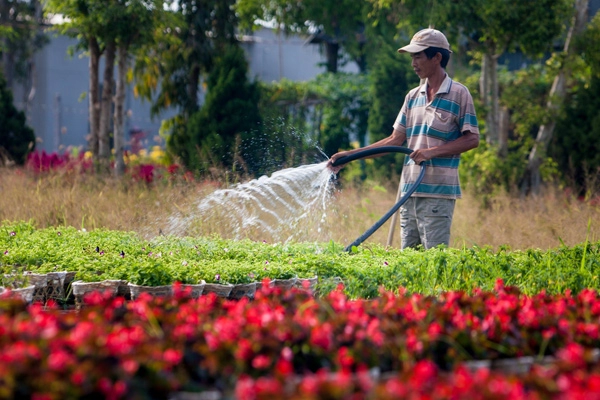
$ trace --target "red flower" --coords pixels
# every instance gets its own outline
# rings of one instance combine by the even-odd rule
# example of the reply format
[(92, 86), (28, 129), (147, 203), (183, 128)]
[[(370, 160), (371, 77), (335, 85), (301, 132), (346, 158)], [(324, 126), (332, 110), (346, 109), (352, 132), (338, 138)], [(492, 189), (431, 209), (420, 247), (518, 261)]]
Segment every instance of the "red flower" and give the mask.
[(247, 376), (241, 376), (238, 380), (236, 384), (235, 393), (236, 398), (240, 400), (254, 400), (257, 398), (253, 380)]
[(270, 366), (271, 362), (271, 360), (268, 356), (264, 355), (257, 355), (252, 361), (252, 366), (257, 369), (266, 369)]
[(427, 330), (429, 337), (430, 340), (433, 341), (437, 340), (438, 337), (443, 333), (443, 329), (441, 325), (438, 323), (434, 321), (428, 326)]
[(164, 361), (172, 365), (176, 365), (177, 364), (182, 360), (183, 356), (181, 351), (173, 349), (168, 349), (164, 351), (163, 356)]
[(48, 394), (34, 393), (31, 398), (33, 400), (53, 400), (54, 398), (53, 396)]
[(333, 326), (328, 322), (326, 322), (321, 325), (313, 327), (311, 331), (310, 339), (310, 343), (328, 352), (331, 348), (333, 343)]
[(337, 353), (337, 357), (339, 365), (341, 366), (342, 370), (351, 370), (354, 364), (355, 360), (350, 351), (347, 347), (341, 347)]
[(48, 367), (52, 370), (54, 370), (58, 372), (62, 372), (72, 365), (73, 365), (75, 361), (72, 355), (63, 350), (58, 350), (52, 352), (48, 357)]
[(293, 365), (290, 361), (280, 358), (277, 362), (275, 366), (275, 373), (283, 376), (287, 376), (293, 373), (294, 372)]
[(248, 361), (252, 356), (253, 355), (252, 344), (248, 339), (242, 338), (238, 343), (237, 347), (235, 350), (235, 357), (236, 359), (244, 361)]
[(569, 343), (563, 348), (558, 350), (557, 354), (557, 358), (562, 361), (574, 367), (581, 367), (585, 366), (585, 349), (580, 345), (576, 343)]
[(410, 378), (410, 382), (415, 388), (435, 382), (437, 376), (438, 370), (437, 366), (430, 360), (422, 360), (417, 363), (413, 369), (412, 374)]
[(178, 172), (180, 168), (179, 165), (175, 164), (172, 164), (168, 166), (167, 170), (169, 174), (169, 175), (173, 175), (177, 173)]
[(85, 373), (81, 371), (74, 371), (71, 376), (70, 380), (72, 384), (78, 387), (83, 385), (85, 381)]

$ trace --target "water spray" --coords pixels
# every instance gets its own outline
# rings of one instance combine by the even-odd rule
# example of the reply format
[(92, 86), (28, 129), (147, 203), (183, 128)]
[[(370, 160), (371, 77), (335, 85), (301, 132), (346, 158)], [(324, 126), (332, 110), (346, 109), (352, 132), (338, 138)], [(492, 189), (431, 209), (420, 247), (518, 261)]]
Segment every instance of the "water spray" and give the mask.
[[(421, 162), (419, 165), (421, 166), (421, 171), (415, 182), (392, 208), (378, 221), (353, 242), (346, 247), (345, 251), (350, 252), (352, 248), (359, 245), (370, 236), (378, 229), (404, 204), (417, 188), (423, 179), (425, 172), (425, 162)], [(342, 165), (355, 160), (365, 158), (373, 155), (385, 153), (403, 153), (409, 155), (413, 152), (413, 150), (405, 147), (397, 146), (383, 146), (381, 147), (371, 148), (359, 151), (350, 155), (338, 158), (332, 165), (334, 167)]]

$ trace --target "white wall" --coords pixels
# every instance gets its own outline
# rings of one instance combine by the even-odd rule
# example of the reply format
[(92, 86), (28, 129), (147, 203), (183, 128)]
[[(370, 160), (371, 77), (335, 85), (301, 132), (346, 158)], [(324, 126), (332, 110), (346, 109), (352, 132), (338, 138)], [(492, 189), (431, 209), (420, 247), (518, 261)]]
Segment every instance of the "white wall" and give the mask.
[[(325, 66), (318, 65), (325, 62), (325, 58), (321, 55), (318, 45), (306, 44), (306, 38), (298, 36), (287, 37), (283, 34), (278, 34), (274, 29), (263, 28), (243, 40), (243, 46), (247, 52), (251, 76), (266, 82), (279, 81), (282, 77), (294, 81), (306, 81), (312, 79), (318, 74), (326, 71)], [(359, 72), (355, 64), (351, 64), (339, 69), (340, 71), (353, 72)]]

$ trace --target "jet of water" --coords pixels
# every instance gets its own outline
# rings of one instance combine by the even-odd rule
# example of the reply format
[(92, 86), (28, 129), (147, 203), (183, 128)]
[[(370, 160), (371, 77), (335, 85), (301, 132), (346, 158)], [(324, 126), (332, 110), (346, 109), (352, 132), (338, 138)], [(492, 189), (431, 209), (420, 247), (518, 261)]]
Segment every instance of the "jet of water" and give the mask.
[(168, 230), (170, 234), (191, 236), (217, 234), (224, 238), (262, 240), (269, 242), (310, 241), (322, 231), (322, 226), (326, 219), (328, 206), (334, 185), (334, 174), (326, 167), (327, 161), (319, 163), (284, 169), (248, 182), (236, 184), (228, 188), (218, 190), (199, 200), (189, 215), (179, 215), (171, 218)]

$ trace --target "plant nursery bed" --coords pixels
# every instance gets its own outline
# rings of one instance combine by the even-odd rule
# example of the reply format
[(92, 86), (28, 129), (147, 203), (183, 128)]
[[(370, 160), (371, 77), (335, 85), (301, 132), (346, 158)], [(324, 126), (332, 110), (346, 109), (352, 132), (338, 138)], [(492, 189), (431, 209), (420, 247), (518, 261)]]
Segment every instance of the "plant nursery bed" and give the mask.
[(600, 394), (599, 332), (600, 296), (592, 289), (573, 295), (525, 294), (498, 281), (493, 291), (445, 292), (435, 296), (381, 290), (378, 298), (367, 300), (349, 298), (340, 287), (326, 295), (314, 297), (309, 290), (284, 289), (264, 282), (251, 299), (232, 300), (212, 293), (193, 298), (177, 284), (171, 296), (153, 296), (146, 293), (131, 301), (108, 292), (93, 292), (83, 297), (84, 307), (67, 313), (51, 303), (27, 302), (8, 293), (0, 295), (0, 398), (180, 398), (186, 396), (217, 396), (222, 399), (258, 399), (279, 398), (302, 399), (393, 399), (411, 396), (438, 398), (575, 398), (583, 393)]

